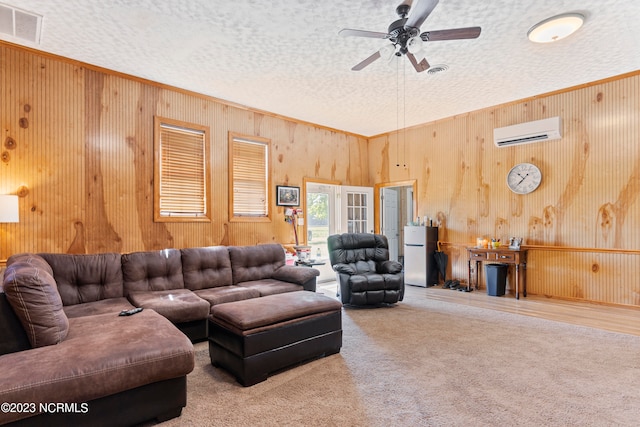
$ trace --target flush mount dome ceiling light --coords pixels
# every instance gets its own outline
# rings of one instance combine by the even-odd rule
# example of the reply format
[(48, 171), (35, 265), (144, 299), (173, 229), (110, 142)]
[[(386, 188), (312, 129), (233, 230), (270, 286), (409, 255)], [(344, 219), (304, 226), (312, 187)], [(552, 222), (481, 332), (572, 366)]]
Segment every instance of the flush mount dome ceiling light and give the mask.
[(544, 43), (554, 42), (562, 39), (572, 34), (581, 27), (585, 19), (584, 15), (577, 13), (567, 13), (548, 18), (536, 24), (530, 28), (527, 34), (528, 38), (533, 42)]

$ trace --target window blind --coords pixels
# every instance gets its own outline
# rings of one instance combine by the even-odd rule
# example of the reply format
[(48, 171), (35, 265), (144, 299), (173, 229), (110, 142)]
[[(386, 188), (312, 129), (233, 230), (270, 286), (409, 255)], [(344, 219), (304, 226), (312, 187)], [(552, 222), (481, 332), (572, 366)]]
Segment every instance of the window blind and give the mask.
[(204, 130), (189, 129), (160, 122), (159, 131), (159, 149), (158, 200), (158, 213), (160, 217), (176, 217), (197, 218), (207, 216), (206, 148), (206, 134)]
[(232, 183), (233, 217), (268, 217), (268, 143), (232, 137)]

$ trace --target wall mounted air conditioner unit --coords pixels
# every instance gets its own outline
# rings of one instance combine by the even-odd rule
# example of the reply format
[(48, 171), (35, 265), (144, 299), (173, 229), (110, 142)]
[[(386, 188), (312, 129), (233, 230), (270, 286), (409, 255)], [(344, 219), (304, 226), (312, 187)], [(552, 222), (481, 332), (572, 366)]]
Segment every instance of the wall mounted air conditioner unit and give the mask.
[(528, 122), (500, 128), (494, 129), (494, 142), (497, 147), (502, 147), (535, 142), (559, 139), (562, 137), (561, 132), (561, 121), (560, 117), (553, 117), (551, 118)]

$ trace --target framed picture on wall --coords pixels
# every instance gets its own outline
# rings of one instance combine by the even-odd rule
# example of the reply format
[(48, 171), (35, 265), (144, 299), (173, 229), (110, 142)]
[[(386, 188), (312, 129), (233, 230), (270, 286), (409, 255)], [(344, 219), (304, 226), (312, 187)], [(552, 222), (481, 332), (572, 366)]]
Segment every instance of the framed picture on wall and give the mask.
[(276, 204), (279, 206), (299, 206), (300, 202), (300, 187), (284, 186), (277, 186), (276, 189), (277, 194), (276, 197)]

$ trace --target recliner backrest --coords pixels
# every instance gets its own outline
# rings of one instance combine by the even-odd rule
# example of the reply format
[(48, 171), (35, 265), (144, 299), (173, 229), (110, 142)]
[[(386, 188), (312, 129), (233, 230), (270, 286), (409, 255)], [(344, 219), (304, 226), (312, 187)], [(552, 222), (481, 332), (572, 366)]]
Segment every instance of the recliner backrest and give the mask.
[(389, 259), (388, 242), (386, 236), (379, 234), (357, 233), (345, 233), (338, 235), (333, 235), (329, 236), (327, 241), (329, 250), (330, 261), (332, 265), (339, 264), (347, 264), (352, 266), (359, 274), (376, 273), (378, 268), (378, 264)]

